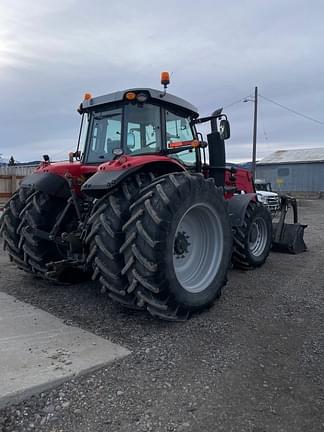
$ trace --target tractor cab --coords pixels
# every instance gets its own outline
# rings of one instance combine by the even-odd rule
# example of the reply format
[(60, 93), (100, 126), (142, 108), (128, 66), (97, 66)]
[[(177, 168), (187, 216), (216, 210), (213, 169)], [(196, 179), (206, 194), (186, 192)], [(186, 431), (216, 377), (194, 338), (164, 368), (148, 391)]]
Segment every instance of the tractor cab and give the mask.
[[(230, 137), (229, 123), (226, 116), (221, 109), (214, 112), (210, 117), (199, 117), (197, 108), (185, 100), (166, 92), (166, 88), (169, 82), (169, 77), (167, 73), (162, 73), (161, 82), (164, 86), (164, 91), (148, 88), (138, 88), (121, 91), (97, 97), (87, 93), (78, 111), (82, 114), (82, 126), (80, 136), (83, 136), (82, 143), (81, 160), (84, 165), (99, 165), (97, 172), (82, 185), (82, 190), (92, 196), (99, 197), (106, 189), (108, 184), (113, 187), (124, 178), (127, 173), (143, 170), (151, 171), (154, 175), (175, 171), (188, 170), (192, 172), (204, 173), (205, 177), (213, 177), (217, 186), (224, 186), (226, 169), (224, 140)], [(211, 132), (207, 137), (208, 145), (196, 130), (196, 125), (210, 121)], [(206, 152), (207, 144), (208, 148), (208, 156)]]
[(197, 109), (186, 101), (175, 96), (154, 89), (145, 88), (127, 90), (93, 98), (90, 94), (86, 94), (84, 100), (80, 106), (79, 111), (82, 115), (81, 148), (83, 164), (101, 164), (121, 156), (169, 155), (185, 165), (195, 165), (197, 157), (195, 150), (198, 143), (196, 130), (193, 122), (198, 116)]

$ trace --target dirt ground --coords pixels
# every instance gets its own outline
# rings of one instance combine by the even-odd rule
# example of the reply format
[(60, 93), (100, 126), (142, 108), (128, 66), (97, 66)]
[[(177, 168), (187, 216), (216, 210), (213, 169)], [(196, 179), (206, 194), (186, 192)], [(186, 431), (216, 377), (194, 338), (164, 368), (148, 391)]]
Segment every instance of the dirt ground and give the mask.
[(146, 431), (307, 432), (324, 432), (324, 200), (301, 202), (301, 221), (310, 225), (304, 234), (310, 251), (297, 256), (272, 253), (265, 266), (255, 271), (230, 271), (228, 284), (221, 298), (212, 309), (194, 317), (187, 323), (168, 323), (155, 320), (142, 312), (130, 313), (117, 306), (100, 294), (97, 285), (86, 283), (70, 286), (56, 286), (25, 274), (8, 264), (4, 254), (0, 255), (0, 290), (41, 308), (63, 319), (66, 323), (76, 325), (126, 347), (132, 351), (131, 355), (89, 375), (71, 380), (54, 390), (31, 398), (19, 404), (0, 411), (0, 431), (37, 431), (120, 432)]

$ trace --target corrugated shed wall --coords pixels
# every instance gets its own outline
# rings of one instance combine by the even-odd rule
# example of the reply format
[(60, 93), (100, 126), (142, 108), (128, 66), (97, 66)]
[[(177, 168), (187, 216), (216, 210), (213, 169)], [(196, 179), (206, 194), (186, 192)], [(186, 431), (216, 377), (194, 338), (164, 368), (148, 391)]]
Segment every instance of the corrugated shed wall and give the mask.
[(280, 164), (272, 164), (257, 166), (256, 171), (256, 177), (270, 181), (274, 190), (289, 192), (324, 192), (324, 163), (318, 162), (320, 163)]
[(20, 176), (25, 176), (33, 172), (36, 168), (36, 166), (26, 166), (28, 165), (22, 166), (11, 166), (3, 165), (5, 166), (0, 166), (0, 175), (5, 176), (13, 176), (11, 175)]

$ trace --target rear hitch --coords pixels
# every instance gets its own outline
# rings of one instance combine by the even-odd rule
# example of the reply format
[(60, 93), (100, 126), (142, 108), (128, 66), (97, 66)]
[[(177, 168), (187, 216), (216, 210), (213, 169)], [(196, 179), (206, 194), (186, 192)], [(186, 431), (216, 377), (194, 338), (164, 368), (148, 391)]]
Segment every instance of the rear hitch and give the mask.
[(46, 266), (47, 270), (44, 276), (45, 279), (55, 282), (60, 284), (67, 285), (71, 283), (80, 282), (87, 279), (85, 275), (87, 269), (84, 262), (78, 260), (68, 259), (54, 262), (49, 262)]
[[(294, 254), (298, 254), (307, 250), (307, 247), (304, 241), (304, 231), (307, 226), (298, 222), (298, 211), (296, 198), (286, 195), (281, 195), (281, 209), (279, 221), (278, 223), (273, 223), (273, 237), (272, 250), (279, 252), (284, 252)], [(292, 208), (293, 212), (293, 223), (285, 223), (286, 216), (289, 208)]]

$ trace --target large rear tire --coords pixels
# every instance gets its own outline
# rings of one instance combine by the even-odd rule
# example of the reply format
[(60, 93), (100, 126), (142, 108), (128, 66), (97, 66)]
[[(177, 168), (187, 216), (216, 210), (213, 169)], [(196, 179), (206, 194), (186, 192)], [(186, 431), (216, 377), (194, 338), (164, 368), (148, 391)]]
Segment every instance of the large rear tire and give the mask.
[(234, 246), (232, 260), (234, 266), (241, 269), (245, 270), (262, 266), (265, 262), (270, 252), (272, 241), (272, 219), (269, 210), (261, 204), (257, 202), (251, 201), (247, 208), (244, 221), (242, 227), (233, 227)]
[(104, 196), (96, 201), (91, 215), (88, 222), (91, 227), (91, 231), (87, 237), (86, 241), (89, 246), (89, 250), (88, 263), (93, 266), (94, 271), (93, 276), (94, 280), (98, 279), (102, 288), (102, 292), (106, 292), (111, 299), (125, 307), (132, 309), (140, 309), (137, 303), (134, 293), (128, 291), (128, 280), (126, 274), (122, 271), (125, 265), (124, 257), (120, 250), (125, 238), (122, 227), (129, 218), (129, 208), (132, 202), (142, 188), (151, 183), (154, 178), (153, 173), (139, 173), (127, 179), (114, 191)]
[(124, 253), (127, 273), (130, 285), (129, 289), (135, 293), (139, 305), (145, 306), (152, 315), (168, 320), (186, 320), (192, 311), (201, 310), (211, 305), (221, 294), (222, 287), (227, 283), (227, 274), (232, 252), (232, 232), (222, 191), (216, 188), (213, 182), (205, 180), (201, 174), (175, 173), (161, 177), (143, 191), (137, 201), (133, 204), (130, 218), (124, 227), (126, 238), (125, 245), (122, 249)]
[(33, 190), (25, 188), (20, 188), (11, 198), (6, 204), (0, 221), (0, 234), (4, 241), (4, 248), (7, 252), (10, 258), (19, 268), (28, 272), (33, 271), (26, 261), (24, 251), (22, 247), (20, 234), (18, 229), (21, 223), (21, 217), (20, 215), (26, 203), (26, 199), (33, 193)]
[(66, 200), (54, 196), (50, 196), (43, 192), (37, 191), (26, 200), (26, 205), (23, 211), (23, 220), (20, 229), (22, 249), (25, 255), (25, 260), (34, 274), (41, 277), (45, 277), (48, 270), (47, 263), (63, 260), (66, 256), (63, 249), (58, 246), (55, 242), (41, 238), (37, 236), (35, 230), (38, 229), (49, 234), (62, 211), (67, 204)]

